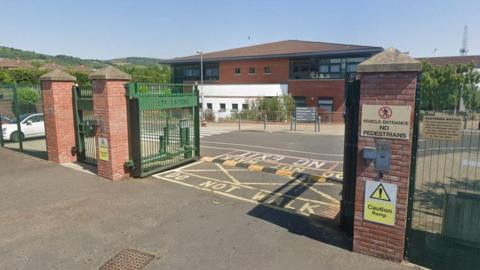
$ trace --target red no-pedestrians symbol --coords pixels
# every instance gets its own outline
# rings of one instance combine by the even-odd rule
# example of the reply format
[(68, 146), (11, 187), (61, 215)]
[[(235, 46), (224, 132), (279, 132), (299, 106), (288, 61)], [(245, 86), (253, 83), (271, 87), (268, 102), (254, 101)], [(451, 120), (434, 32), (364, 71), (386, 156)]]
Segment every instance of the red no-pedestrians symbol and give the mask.
[(378, 111), (378, 115), (383, 119), (388, 119), (392, 116), (393, 112), (392, 114), (392, 110), (391, 108), (387, 106), (385, 106), (381, 107)]

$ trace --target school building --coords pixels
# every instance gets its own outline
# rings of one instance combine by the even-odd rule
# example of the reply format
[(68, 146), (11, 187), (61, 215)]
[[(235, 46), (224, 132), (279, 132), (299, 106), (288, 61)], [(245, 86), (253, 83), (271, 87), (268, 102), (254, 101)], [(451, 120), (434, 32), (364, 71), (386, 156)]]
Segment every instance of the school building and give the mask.
[[(321, 111), (342, 113), (344, 109), (344, 80), (346, 76), (352, 76), (356, 71), (357, 64), (373, 55), (383, 51), (382, 47), (330, 43), (294, 40), (286, 40), (277, 42), (263, 44), (208, 53), (203, 54), (203, 67), (204, 87), (200, 90), (204, 109), (210, 109), (214, 111), (231, 110), (239, 110), (248, 108), (247, 100), (260, 97), (269, 97), (288, 94), (294, 98), (297, 106), (316, 106)], [(174, 58), (163, 62), (172, 66), (173, 72), (173, 79), (174, 83), (195, 82), (201, 83), (200, 53), (192, 56)]]

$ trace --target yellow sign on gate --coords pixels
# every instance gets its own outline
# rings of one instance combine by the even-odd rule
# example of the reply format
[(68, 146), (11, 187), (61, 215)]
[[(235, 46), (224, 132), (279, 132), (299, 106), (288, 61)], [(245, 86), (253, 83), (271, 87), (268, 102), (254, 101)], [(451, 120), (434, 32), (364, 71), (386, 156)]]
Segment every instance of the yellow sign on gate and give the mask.
[(370, 180), (366, 180), (365, 185), (364, 217), (364, 220), (392, 226), (395, 226), (396, 205), (397, 185), (379, 182)]

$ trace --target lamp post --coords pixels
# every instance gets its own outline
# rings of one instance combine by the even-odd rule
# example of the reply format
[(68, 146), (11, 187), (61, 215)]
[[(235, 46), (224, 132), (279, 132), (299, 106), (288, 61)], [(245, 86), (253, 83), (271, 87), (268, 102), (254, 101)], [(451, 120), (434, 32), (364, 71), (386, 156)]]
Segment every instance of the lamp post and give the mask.
[(204, 83), (203, 82), (203, 74), (204, 76), (203, 67), (203, 53), (204, 52), (200, 51), (195, 52), (200, 55), (200, 69), (201, 85), (200, 90), (201, 102), (202, 120), (202, 126), (206, 126), (205, 113), (204, 108), (204, 104), (203, 87)]

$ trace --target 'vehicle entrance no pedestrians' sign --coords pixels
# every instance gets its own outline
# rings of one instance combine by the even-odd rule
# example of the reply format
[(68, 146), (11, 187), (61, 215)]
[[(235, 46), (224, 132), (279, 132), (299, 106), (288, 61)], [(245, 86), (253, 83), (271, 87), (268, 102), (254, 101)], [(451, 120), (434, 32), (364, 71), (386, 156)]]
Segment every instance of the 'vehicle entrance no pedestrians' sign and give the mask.
[(361, 136), (392, 139), (401, 139), (408, 140), (410, 133), (411, 106), (374, 105), (362, 104), (361, 123)]
[(377, 223), (393, 226), (395, 225), (397, 187), (397, 184), (391, 184), (375, 181), (370, 180), (366, 180), (365, 184), (365, 188), (364, 219), (365, 220)]

